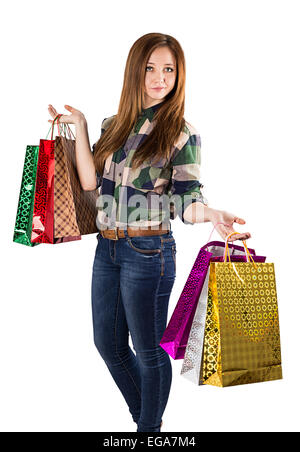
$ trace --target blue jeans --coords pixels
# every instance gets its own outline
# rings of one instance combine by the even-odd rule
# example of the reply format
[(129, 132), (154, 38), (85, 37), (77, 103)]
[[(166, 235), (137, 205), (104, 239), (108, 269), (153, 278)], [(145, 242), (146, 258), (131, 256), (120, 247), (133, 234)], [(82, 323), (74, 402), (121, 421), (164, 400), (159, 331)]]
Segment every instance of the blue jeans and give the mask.
[[(169, 300), (176, 274), (176, 244), (171, 230), (162, 235), (129, 237), (125, 229), (125, 237), (113, 240), (97, 235), (98, 242), (94, 259), (92, 281), (92, 307), (94, 338), (95, 345), (126, 402), (134, 422), (137, 422), (137, 432), (159, 432), (163, 414), (168, 400), (172, 378), (172, 368), (169, 355), (160, 347), (159, 343), (166, 328)], [(129, 331), (135, 354), (129, 345)]]

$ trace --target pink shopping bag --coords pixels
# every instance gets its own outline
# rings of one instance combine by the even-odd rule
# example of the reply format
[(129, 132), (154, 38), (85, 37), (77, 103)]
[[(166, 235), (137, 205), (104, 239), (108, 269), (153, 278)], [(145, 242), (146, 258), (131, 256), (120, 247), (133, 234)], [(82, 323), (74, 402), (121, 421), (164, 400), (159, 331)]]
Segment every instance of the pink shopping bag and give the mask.
[[(209, 242), (200, 249), (178, 301), (165, 331), (159, 344), (173, 359), (183, 359), (191, 327), (202, 288), (208, 271), (209, 265), (212, 260), (222, 260), (225, 246), (225, 242), (219, 241)], [(244, 247), (232, 244), (228, 245), (233, 261), (242, 261), (246, 260)], [(255, 256), (255, 250), (249, 248), (249, 252)], [(214, 227), (210, 235), (209, 240), (214, 230), (218, 223)]]

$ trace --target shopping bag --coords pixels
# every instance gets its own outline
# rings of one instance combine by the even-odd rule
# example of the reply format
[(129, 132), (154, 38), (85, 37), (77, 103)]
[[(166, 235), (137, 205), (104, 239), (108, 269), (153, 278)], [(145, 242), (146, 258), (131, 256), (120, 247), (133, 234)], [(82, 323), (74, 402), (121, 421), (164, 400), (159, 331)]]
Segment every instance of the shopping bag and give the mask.
[(13, 236), (13, 241), (31, 247), (37, 245), (37, 243), (32, 243), (31, 239), (33, 210), (35, 191), (36, 174), (37, 168), (39, 149), (39, 145), (28, 145), (26, 149), (20, 190)]
[[(172, 315), (159, 344), (173, 359), (183, 359), (190, 330), (198, 301), (209, 266), (210, 259), (215, 255), (217, 257), (220, 253), (220, 249), (225, 246), (225, 242), (215, 241), (208, 243), (200, 249), (178, 301)], [(243, 252), (243, 248), (233, 244), (229, 246), (233, 253), (239, 254)], [(207, 246), (211, 246), (211, 251), (207, 250)], [(217, 223), (210, 234), (210, 238), (217, 224)], [(255, 254), (254, 250), (250, 251)]]
[(98, 231), (96, 224), (96, 202), (98, 194), (98, 190), (84, 191), (81, 187), (76, 167), (75, 146), (75, 141), (72, 137), (71, 129), (66, 124), (64, 131), (60, 124), (58, 128), (58, 135), (53, 139), (54, 120), (52, 126), (51, 140), (41, 139), (40, 144), (36, 183), (36, 194), (34, 204), (31, 242), (36, 243), (60, 243), (64, 241), (77, 240), (81, 239), (81, 235), (93, 233)]
[(182, 368), (181, 374), (197, 384), (206, 384), (223, 387), (281, 379), (282, 374), (279, 324), (277, 299), (274, 264), (264, 262), (247, 252), (247, 246), (243, 241), (248, 257), (248, 262), (232, 262), (230, 257), (228, 262), (211, 262), (210, 266), (191, 329)]
[(198, 298), (202, 288), (208, 268), (210, 259), (213, 253), (200, 249), (181, 294), (174, 311), (160, 341), (159, 345), (174, 359), (181, 359), (184, 357), (185, 349), (185, 339), (187, 339), (189, 331), (187, 331), (189, 319), (193, 316), (197, 303)]
[[(208, 286), (210, 271), (209, 267), (199, 298), (194, 316), (190, 330), (183, 362), (181, 371), (181, 375), (185, 377), (196, 384), (202, 384), (200, 375), (204, 337), (205, 323), (207, 310), (208, 292)], [(210, 261), (211, 262), (224, 262), (226, 254), (226, 246), (223, 248), (216, 246), (212, 241), (213, 245), (209, 243), (204, 247), (214, 254)], [(251, 251), (248, 248), (242, 249), (243, 251), (234, 249), (229, 254), (232, 262), (245, 262), (250, 261), (246, 250)], [(252, 257), (255, 262), (265, 262), (266, 258), (265, 256), (256, 256), (254, 249), (251, 252)], [(231, 247), (229, 243), (227, 247)]]

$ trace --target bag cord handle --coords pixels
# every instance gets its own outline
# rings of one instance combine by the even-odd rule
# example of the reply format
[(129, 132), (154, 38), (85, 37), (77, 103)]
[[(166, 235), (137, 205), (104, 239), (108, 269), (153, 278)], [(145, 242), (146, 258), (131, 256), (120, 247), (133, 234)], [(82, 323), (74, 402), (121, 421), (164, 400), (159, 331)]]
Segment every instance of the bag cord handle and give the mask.
[(62, 136), (62, 134), (60, 133), (64, 132), (64, 136), (67, 137), (66, 131), (67, 133), (68, 131), (69, 138), (72, 139), (76, 139), (68, 123), (61, 123), (60, 124), (59, 119), (62, 115), (63, 114), (58, 114), (54, 119), (46, 136), (46, 140), (48, 136), (51, 129), (52, 129), (51, 134), (51, 140), (53, 140), (53, 134), (55, 121), (57, 121), (58, 132), (59, 136)]
[[(226, 261), (227, 253), (228, 255), (229, 262), (238, 277), (243, 284), (246, 284), (244, 280), (239, 275), (233, 262), (231, 261), (230, 256), (228, 245), (228, 238), (234, 234), (236, 234), (236, 232), (232, 232), (226, 236), (225, 242), (224, 261), (224, 262), (228, 262)], [(245, 241), (243, 241), (243, 244), (247, 254), (248, 258), (249, 258), (252, 260), (253, 264), (257, 271), (257, 266), (250, 253), (248, 249)], [(251, 263), (252, 262), (247, 259), (247, 261)]]
[[(212, 235), (214, 231), (214, 230), (218, 224), (222, 224), (226, 226), (232, 226), (232, 225), (221, 222), (219, 222), (215, 224), (213, 228), (207, 241), (207, 243), (209, 242)], [(247, 261), (249, 261), (248, 254), (248, 253), (251, 254), (246, 246), (244, 241), (242, 241), (244, 248)], [(225, 248), (225, 249), (223, 257), (223, 261), (225, 260), (226, 248), (227, 243), (226, 241)], [(203, 249), (208, 248), (207, 244)], [(236, 234), (236, 232), (232, 233), (230, 234)], [(229, 250), (228, 251), (229, 253)]]

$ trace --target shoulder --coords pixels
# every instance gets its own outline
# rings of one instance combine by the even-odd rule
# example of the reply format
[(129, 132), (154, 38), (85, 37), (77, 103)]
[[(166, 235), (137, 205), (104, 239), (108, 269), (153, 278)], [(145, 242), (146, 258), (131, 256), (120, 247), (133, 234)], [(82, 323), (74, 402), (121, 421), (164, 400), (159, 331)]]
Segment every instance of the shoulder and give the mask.
[(180, 134), (176, 140), (174, 144), (175, 148), (175, 154), (179, 151), (185, 147), (190, 145), (193, 146), (201, 146), (201, 138), (199, 133), (197, 129), (190, 123), (185, 120), (184, 126)]
[(186, 133), (190, 136), (195, 135), (199, 135), (198, 129), (197, 129), (190, 123), (185, 120), (184, 129), (185, 133)]
[[(109, 117), (103, 119), (101, 125), (101, 130), (100, 139), (103, 133), (107, 130), (111, 123), (113, 119), (116, 115), (113, 115)], [(97, 143), (97, 142), (92, 145), (92, 151), (94, 154), (95, 150), (95, 147)]]
[(116, 116), (117, 115), (113, 115), (103, 119), (101, 126), (102, 131), (105, 131), (111, 124), (113, 120)]

